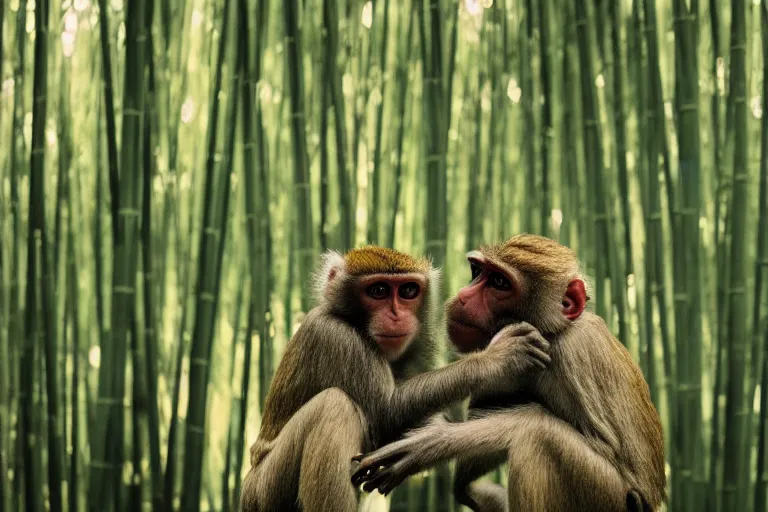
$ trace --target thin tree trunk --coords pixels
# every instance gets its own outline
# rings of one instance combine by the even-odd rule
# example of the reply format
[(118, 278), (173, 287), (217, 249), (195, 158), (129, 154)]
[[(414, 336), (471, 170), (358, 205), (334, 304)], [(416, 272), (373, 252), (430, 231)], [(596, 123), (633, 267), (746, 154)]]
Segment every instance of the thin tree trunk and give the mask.
[(745, 386), (748, 376), (747, 361), (748, 343), (746, 337), (746, 324), (743, 320), (743, 312), (747, 310), (746, 288), (746, 265), (745, 258), (747, 254), (746, 223), (748, 196), (748, 177), (746, 79), (745, 55), (746, 51), (746, 8), (743, 0), (732, 0), (732, 21), (730, 77), (730, 92), (733, 96), (734, 121), (733, 188), (731, 209), (732, 215), (732, 237), (730, 251), (730, 267), (728, 331), (728, 381), (727, 390), (723, 478), (723, 509), (728, 510), (745, 510), (748, 476), (744, 472), (743, 459), (747, 453), (746, 425), (742, 411), (746, 408)]
[[(123, 413), (122, 401), (125, 396), (125, 365), (132, 307), (135, 302), (136, 268), (138, 244), (138, 213), (141, 173), (141, 157), (144, 104), (144, 50), (146, 35), (145, 0), (132, 0), (127, 5), (125, 74), (126, 80), (124, 91), (120, 163), (123, 178), (119, 184), (119, 209), (117, 213), (117, 224), (113, 226), (115, 251), (113, 268), (111, 336), (109, 342), (102, 342), (96, 408), (96, 419), (90, 440), (91, 448), (89, 503), (90, 510), (99, 511), (108, 510), (110, 499), (118, 509), (122, 479), (123, 449)], [(113, 216), (115, 204), (113, 199)]]

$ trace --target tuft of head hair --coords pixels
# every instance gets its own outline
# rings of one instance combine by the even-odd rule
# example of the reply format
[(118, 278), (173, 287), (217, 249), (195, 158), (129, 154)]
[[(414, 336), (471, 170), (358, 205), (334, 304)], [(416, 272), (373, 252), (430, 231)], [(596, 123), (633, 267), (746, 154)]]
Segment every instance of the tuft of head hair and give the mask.
[(351, 275), (361, 275), (379, 273), (387, 273), (392, 274), (416, 272), (426, 274), (431, 270), (431, 262), (425, 258), (416, 258), (410, 255), (391, 249), (383, 247), (369, 245), (350, 250), (344, 257), (347, 272)]
[(578, 259), (573, 251), (567, 247), (551, 239), (542, 236), (524, 233), (516, 235), (502, 243), (482, 248), (483, 252), (504, 262), (521, 271), (533, 273), (548, 281), (566, 281), (579, 276), (580, 268)]

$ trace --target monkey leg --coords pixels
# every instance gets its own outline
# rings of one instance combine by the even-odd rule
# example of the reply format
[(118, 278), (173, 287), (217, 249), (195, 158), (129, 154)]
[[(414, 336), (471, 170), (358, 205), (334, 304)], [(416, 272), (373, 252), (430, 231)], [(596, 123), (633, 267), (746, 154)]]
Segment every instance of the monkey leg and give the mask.
[(319, 393), (298, 410), (283, 428), (274, 442), (273, 447), (257, 467), (251, 469), (243, 485), (241, 510), (249, 512), (293, 511), (312, 512), (326, 511), (355, 512), (358, 506), (357, 491), (350, 481), (351, 458), (364, 449), (364, 419), (356, 404), (343, 391), (332, 387)]
[(516, 511), (559, 512), (589, 510), (594, 511), (627, 511), (629, 488), (616, 468), (590, 446), (586, 439), (568, 423), (556, 417), (538, 405), (527, 405), (505, 413), (506, 430), (512, 437), (509, 446), (509, 469), (508, 492), (510, 509)]
[(498, 484), (486, 481), (475, 481), (504, 462), (506, 458), (506, 448), (482, 457), (476, 457), (472, 458), (461, 456), (457, 459), (456, 470), (454, 481), (454, 495), (459, 503), (466, 506), (475, 512), (507, 512), (508, 508), (507, 503), (508, 502), (506, 489)]

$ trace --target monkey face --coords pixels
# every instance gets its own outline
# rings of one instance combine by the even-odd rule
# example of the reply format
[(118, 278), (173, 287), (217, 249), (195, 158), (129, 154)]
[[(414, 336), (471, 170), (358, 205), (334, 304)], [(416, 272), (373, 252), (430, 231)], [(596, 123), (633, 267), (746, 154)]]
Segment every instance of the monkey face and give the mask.
[(520, 294), (520, 287), (516, 276), (512, 272), (486, 260), (479, 255), (474, 255), (469, 258), (472, 276), (471, 282), (460, 290), (446, 305), (446, 311), (448, 323), (448, 332), (452, 342), (461, 353), (485, 348), (495, 332), (503, 326), (498, 323), (500, 318), (509, 318), (508, 312), (516, 302)]
[(404, 354), (420, 330), (418, 315), (423, 303), (426, 281), (422, 274), (414, 273), (405, 274), (374, 274), (361, 278), (359, 288), (360, 300), (370, 319), (368, 329), (369, 333), (390, 362), (394, 361)]

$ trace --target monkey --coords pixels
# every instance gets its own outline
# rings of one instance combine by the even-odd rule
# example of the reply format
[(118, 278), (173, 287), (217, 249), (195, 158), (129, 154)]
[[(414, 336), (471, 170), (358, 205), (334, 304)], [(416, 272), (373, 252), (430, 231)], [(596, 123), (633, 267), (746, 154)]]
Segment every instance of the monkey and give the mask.
[[(603, 511), (654, 511), (667, 502), (662, 426), (643, 374), (624, 346), (613, 335), (602, 318), (585, 309), (589, 298), (575, 253), (552, 239), (529, 234), (520, 234), (500, 243), (467, 253), (472, 281), (446, 303), (449, 337), (461, 356), (494, 348), (507, 330), (538, 329), (550, 343), (550, 363), (523, 382), (514, 382), (490, 392), (471, 395), (467, 421), (427, 425), (406, 433), (402, 438), (368, 454), (352, 458), (358, 464), (352, 482), (369, 492), (377, 489), (385, 495), (407, 477), (450, 459), (456, 459), (454, 494), (458, 502), (476, 511), (525, 511), (548, 512)], [(474, 481), (506, 461), (508, 465), (507, 489), (486, 481)]]
[(259, 435), (251, 449), (251, 467), (243, 482), (240, 511), (317, 511), (356, 512), (360, 492), (350, 481), (353, 454), (373, 450), (399, 437), (405, 430), (428, 423), (439, 411), (476, 393), (483, 393), (549, 362), (548, 344), (538, 331), (513, 332), (502, 342), (438, 369), (429, 370), (437, 345), (440, 273), (427, 258), (417, 258), (391, 249), (366, 245), (343, 254), (333, 251), (326, 252), (314, 283), (318, 305), (309, 311), (287, 345), (266, 396)]

